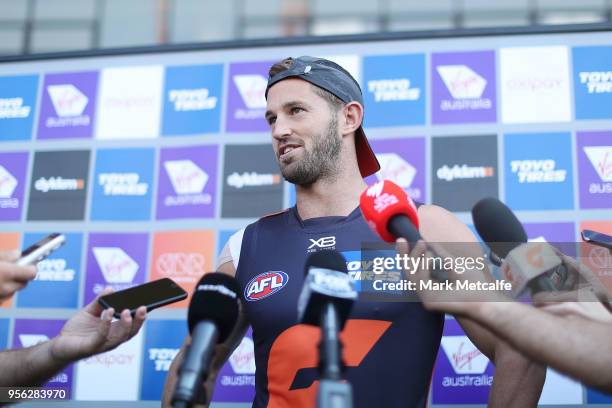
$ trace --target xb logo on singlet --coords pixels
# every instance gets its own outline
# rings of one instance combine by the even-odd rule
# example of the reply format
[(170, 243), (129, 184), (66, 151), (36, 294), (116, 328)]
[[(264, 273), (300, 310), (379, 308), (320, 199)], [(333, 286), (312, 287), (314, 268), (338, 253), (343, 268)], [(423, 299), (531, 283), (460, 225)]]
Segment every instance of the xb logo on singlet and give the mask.
[(307, 253), (315, 252), (320, 249), (332, 250), (335, 249), (336, 241), (336, 236), (328, 236), (326, 237), (322, 237), (318, 239), (309, 239), (310, 243), (307, 249)]

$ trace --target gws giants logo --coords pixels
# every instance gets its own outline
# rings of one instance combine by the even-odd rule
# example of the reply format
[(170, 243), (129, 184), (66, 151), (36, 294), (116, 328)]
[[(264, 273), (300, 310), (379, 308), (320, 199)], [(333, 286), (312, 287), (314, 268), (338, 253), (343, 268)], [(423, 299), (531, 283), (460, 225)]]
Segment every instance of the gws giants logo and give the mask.
[(284, 272), (280, 271), (269, 271), (258, 275), (251, 279), (247, 285), (244, 292), (244, 296), (247, 301), (257, 301), (266, 298), (279, 291), (284, 287), (285, 287), (289, 279), (288, 275)]

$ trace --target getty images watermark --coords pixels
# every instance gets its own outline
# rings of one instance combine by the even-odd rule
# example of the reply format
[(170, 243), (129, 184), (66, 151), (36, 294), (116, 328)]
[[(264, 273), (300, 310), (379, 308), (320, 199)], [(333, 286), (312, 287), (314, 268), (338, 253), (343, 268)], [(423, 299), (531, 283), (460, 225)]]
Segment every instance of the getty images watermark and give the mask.
[[(539, 291), (564, 292), (571, 299), (578, 301), (595, 301), (601, 297), (611, 298), (609, 289), (612, 285), (612, 252), (586, 243), (550, 243), (540, 241), (527, 243), (515, 242), (498, 243), (494, 245), (495, 253), (480, 243), (442, 243), (428, 244), (428, 250), (415, 256), (408, 253), (396, 252), (395, 245), (376, 243), (363, 243), (359, 260), (347, 259), (348, 272), (356, 280), (361, 299), (377, 301), (418, 301), (424, 293), (439, 297), (440, 301), (510, 301)], [(590, 295), (584, 298), (585, 288)]]

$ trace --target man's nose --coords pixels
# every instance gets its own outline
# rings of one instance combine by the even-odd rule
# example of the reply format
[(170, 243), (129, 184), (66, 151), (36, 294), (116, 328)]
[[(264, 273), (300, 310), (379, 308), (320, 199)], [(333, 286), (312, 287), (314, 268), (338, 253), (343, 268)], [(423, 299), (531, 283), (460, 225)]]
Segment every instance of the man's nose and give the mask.
[(288, 122), (279, 116), (276, 119), (274, 124), (272, 128), (272, 136), (277, 140), (281, 140), (289, 136), (292, 132)]

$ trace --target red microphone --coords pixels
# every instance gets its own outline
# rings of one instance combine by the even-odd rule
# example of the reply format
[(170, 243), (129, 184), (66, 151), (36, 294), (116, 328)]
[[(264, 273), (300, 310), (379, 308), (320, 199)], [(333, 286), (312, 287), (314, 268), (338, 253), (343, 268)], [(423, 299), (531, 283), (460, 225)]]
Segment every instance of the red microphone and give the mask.
[(374, 184), (368, 188), (361, 194), (360, 201), (360, 207), (364, 217), (368, 224), (383, 240), (393, 243), (399, 237), (406, 238), (412, 247), (421, 238), (418, 230), (419, 224), (416, 205), (404, 190), (396, 184), (388, 180), (383, 180)]
[[(399, 237), (406, 238), (412, 248), (421, 237), (418, 230), (419, 224), (416, 205), (404, 190), (396, 184), (388, 180), (382, 180), (366, 189), (360, 196), (360, 207), (364, 217), (370, 227), (385, 241), (392, 243)], [(440, 269), (436, 266), (444, 262), (434, 262), (435, 266), (431, 273), (432, 278), (439, 281), (445, 281), (448, 277), (448, 273), (444, 268)]]

